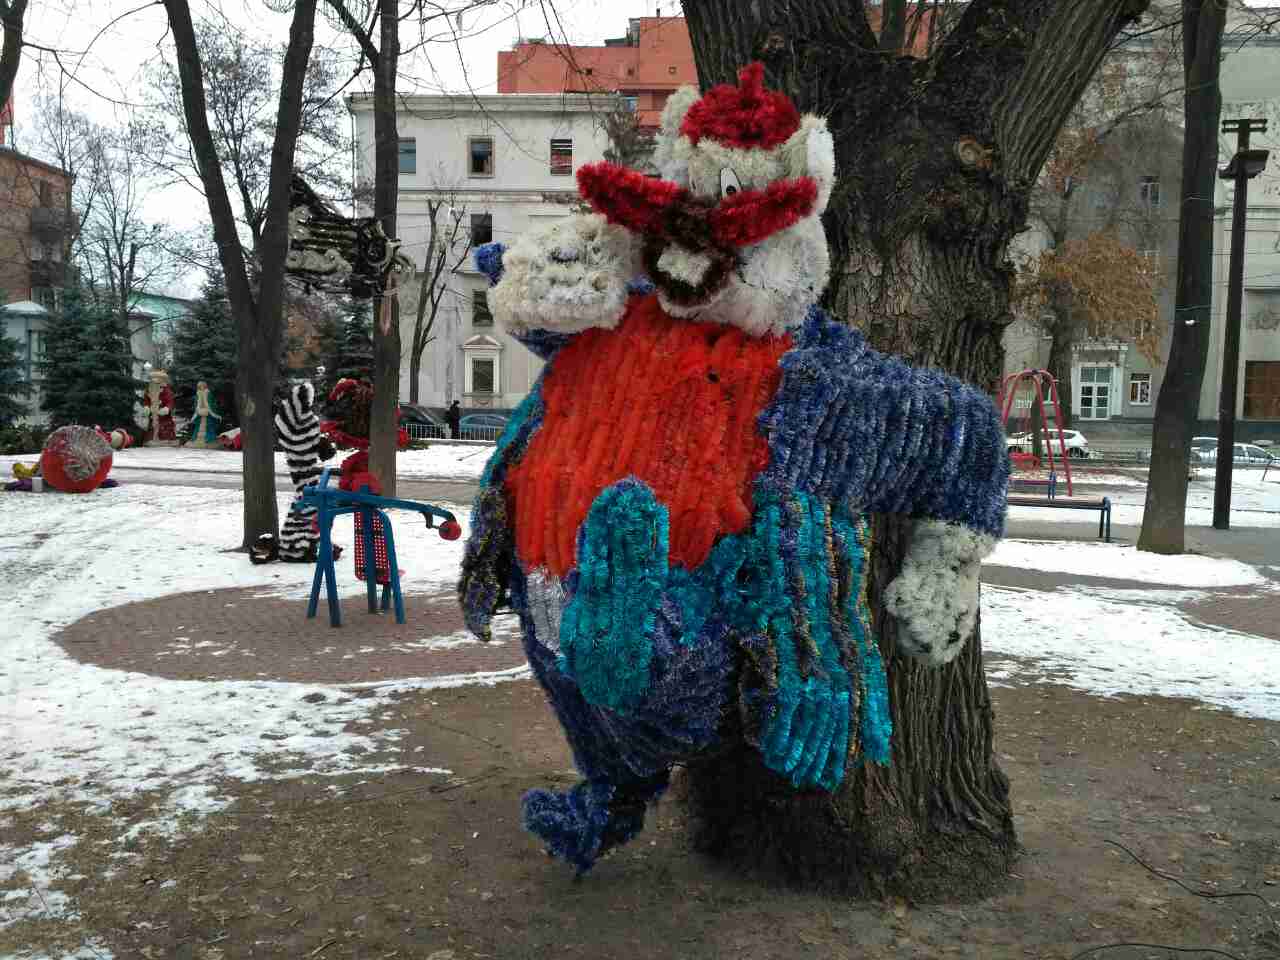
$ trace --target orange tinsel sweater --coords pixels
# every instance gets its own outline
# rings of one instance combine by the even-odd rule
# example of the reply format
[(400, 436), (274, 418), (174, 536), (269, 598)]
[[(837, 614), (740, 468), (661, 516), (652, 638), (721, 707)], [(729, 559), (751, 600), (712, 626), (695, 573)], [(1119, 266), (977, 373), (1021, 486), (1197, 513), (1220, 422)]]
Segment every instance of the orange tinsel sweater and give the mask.
[(669, 561), (691, 570), (703, 563), (717, 538), (745, 530), (752, 516), (752, 483), (768, 463), (768, 448), (755, 423), (773, 397), (780, 383), (779, 359), (791, 346), (790, 336), (762, 340), (733, 327), (671, 318), (662, 310), (655, 295), (633, 298), (621, 323), (615, 330), (594, 329), (581, 334), (554, 356), (541, 384), (545, 415), (525, 454), (508, 474), (506, 485), (514, 518), (517, 554), (525, 569), (544, 567), (562, 578), (574, 564), (577, 532), (599, 492), (628, 476), (645, 482), (670, 513)]

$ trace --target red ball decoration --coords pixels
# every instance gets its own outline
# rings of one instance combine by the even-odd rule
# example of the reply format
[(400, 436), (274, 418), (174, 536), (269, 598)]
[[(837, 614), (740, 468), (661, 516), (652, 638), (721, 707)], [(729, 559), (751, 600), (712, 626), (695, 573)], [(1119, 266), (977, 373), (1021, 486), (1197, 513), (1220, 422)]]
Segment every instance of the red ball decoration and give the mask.
[(81, 426), (66, 426), (54, 431), (47, 440), (41, 456), (41, 473), (46, 483), (60, 491), (70, 493), (81, 493), (93, 491), (105, 480), (111, 469), (113, 460), (111, 446), (101, 433), (93, 428)]
[(452, 541), (460, 538), (462, 531), (460, 525), (454, 520), (446, 520), (439, 526), (439, 533), (442, 539)]

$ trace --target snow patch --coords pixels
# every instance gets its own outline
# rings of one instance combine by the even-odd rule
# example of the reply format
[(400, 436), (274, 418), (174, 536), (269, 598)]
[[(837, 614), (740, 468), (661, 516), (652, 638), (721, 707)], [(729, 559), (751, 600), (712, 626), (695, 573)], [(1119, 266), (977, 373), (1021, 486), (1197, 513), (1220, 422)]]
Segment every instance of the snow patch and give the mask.
[(1255, 567), (1234, 560), (1192, 555), (1169, 556), (1140, 551), (1131, 544), (1007, 539), (1000, 542), (983, 563), (1013, 568), (1135, 581), (1162, 585), (1205, 588), (1256, 585), (1267, 581)]

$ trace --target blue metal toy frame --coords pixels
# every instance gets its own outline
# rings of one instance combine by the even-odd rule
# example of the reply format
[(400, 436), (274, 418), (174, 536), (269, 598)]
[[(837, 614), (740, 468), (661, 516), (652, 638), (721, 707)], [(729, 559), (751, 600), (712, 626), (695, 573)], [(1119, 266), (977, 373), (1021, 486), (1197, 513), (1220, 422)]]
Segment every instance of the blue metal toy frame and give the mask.
[(393, 597), (396, 623), (406, 623), (391, 522), (385, 509), (403, 509), (423, 513), (429, 529), (434, 528), (433, 517), (456, 523), (455, 515), (432, 505), (374, 495), (365, 486), (359, 493), (328, 486), (331, 468), (324, 468), (317, 483), (304, 488), (300, 496), (301, 505), (316, 508), (320, 539), (314, 578), (307, 611), (308, 619), (316, 616), (322, 582), (325, 588), (331, 626), (341, 626), (341, 608), (337, 590), (331, 531), (334, 517), (344, 514), (360, 514), (363, 518), (365, 570), (369, 613), (379, 612), (374, 535), (374, 517), (380, 518), (385, 539), (390, 581), (382, 587), (381, 611), (387, 610)]

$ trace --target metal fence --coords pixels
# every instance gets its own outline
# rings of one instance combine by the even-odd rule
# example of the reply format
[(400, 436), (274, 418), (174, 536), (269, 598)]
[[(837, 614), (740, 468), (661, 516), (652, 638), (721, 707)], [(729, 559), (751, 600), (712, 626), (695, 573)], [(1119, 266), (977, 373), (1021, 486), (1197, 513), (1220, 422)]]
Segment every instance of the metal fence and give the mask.
[[(414, 422), (402, 424), (412, 440), (437, 440), (450, 439), (449, 427)], [(502, 432), (503, 427), (464, 427), (461, 431), (461, 435), (458, 439), (495, 443)]]

